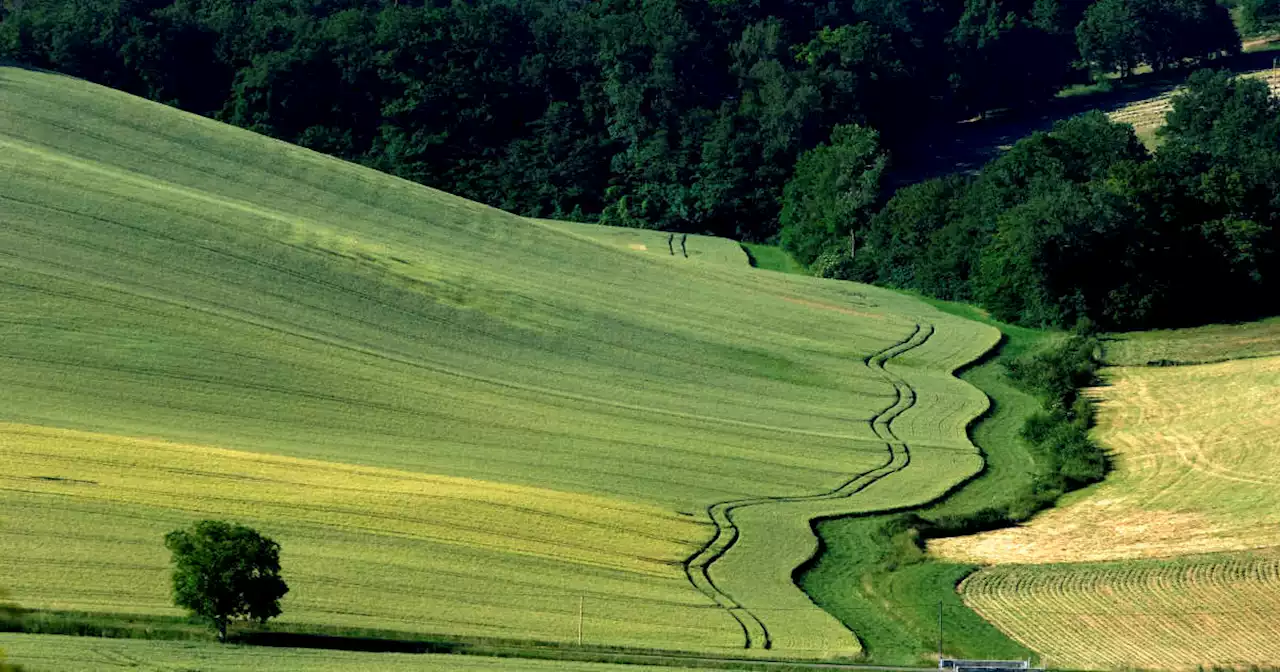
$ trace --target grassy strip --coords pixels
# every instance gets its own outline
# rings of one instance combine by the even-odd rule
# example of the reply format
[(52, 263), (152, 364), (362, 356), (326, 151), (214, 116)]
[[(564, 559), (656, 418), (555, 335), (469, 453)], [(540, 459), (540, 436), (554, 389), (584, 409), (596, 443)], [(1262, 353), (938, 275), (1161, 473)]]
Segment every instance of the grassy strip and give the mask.
[(740, 244), (748, 256), (752, 267), (792, 274), (806, 274), (805, 268), (786, 251), (779, 246), (745, 242)]
[[(858, 634), (869, 659), (887, 663), (921, 662), (939, 643), (939, 611), (943, 619), (942, 646), (946, 655), (973, 658), (1025, 658), (1033, 654), (966, 607), (954, 587), (977, 567), (933, 560), (923, 552), (926, 539), (1002, 528), (1024, 520), (1057, 500), (1063, 493), (1100, 479), (1106, 468), (1105, 456), (1084, 435), (1092, 415), (1075, 390), (1093, 380), (1093, 339), (996, 324), (1006, 337), (997, 353), (960, 374), (963, 379), (987, 393), (992, 409), (971, 428), (971, 438), (983, 451), (987, 462), (983, 473), (949, 498), (920, 511), (904, 514), (833, 519), (817, 525), (824, 550), (799, 581), (812, 598)], [(946, 311), (995, 324), (973, 307), (939, 304)]]
[[(812, 669), (813, 662), (775, 658), (755, 660), (738, 658), (731, 654), (698, 654), (657, 649), (584, 645), (579, 646), (558, 642), (476, 637), (461, 637), (378, 629), (341, 627), (292, 623), (237, 624), (228, 637), (228, 643), (245, 646), (318, 649), (380, 653), (423, 654), (444, 654), (597, 663), (652, 665), (681, 668), (790, 671)], [(162, 641), (216, 642), (216, 636), (205, 623), (197, 619), (174, 616), (97, 613), (45, 610), (0, 613), (0, 632)]]

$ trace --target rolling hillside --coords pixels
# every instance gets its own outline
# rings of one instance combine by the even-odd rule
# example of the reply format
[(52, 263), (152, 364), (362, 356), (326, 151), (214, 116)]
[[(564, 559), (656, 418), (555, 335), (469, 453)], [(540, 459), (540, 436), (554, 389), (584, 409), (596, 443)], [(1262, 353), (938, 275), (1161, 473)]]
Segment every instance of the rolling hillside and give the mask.
[(574, 642), (581, 610), (586, 643), (814, 655), (857, 654), (858, 639), (796, 589), (790, 572), (816, 549), (810, 518), (924, 503), (982, 466), (963, 429), (987, 405), (983, 395), (949, 374), (994, 345), (999, 332), (884, 289), (753, 270), (740, 248), (716, 239), (690, 237), (687, 257), (662, 251), (653, 234), (529, 220), (71, 78), (6, 67), (0, 75), (0, 424), (0, 507), (15, 514), (0, 521), (0, 575), (25, 608), (172, 614), (163, 533), (202, 517), (234, 518), (280, 540), (289, 592), (281, 621)]

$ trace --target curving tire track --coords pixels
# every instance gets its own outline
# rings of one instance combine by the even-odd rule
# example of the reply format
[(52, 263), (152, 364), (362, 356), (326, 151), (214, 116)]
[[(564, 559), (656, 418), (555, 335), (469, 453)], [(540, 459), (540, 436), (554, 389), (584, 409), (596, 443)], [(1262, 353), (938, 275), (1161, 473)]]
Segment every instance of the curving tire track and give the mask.
[(715, 583), (710, 574), (710, 567), (733, 547), (741, 533), (733, 519), (733, 512), (741, 508), (778, 503), (830, 500), (850, 497), (882, 478), (905, 468), (910, 462), (910, 449), (892, 431), (891, 422), (916, 404), (916, 391), (904, 380), (890, 373), (884, 366), (888, 361), (924, 344), (934, 333), (933, 325), (919, 322), (907, 338), (867, 357), (863, 363), (893, 385), (895, 390), (895, 401), (867, 421), (871, 429), (886, 445), (887, 459), (881, 466), (857, 474), (830, 491), (809, 495), (758, 497), (716, 502), (707, 507), (708, 515), (716, 527), (715, 535), (682, 564), (690, 583), (733, 617), (742, 630), (745, 648), (772, 649), (772, 640), (767, 626), (758, 616)]

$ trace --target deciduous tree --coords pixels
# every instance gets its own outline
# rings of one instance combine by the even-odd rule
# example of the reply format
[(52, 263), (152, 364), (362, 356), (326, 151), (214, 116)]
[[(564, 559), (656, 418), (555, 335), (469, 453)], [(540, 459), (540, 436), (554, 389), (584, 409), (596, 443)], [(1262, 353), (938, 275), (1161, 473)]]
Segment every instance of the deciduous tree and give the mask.
[(783, 198), (781, 242), (801, 263), (810, 264), (830, 243), (846, 237), (852, 232), (860, 232), (871, 215), (880, 195), (880, 183), (888, 158), (880, 149), (876, 132), (860, 126), (846, 125), (836, 127), (829, 142), (803, 154), (797, 164), (794, 175), (786, 184)]
[(280, 576), (279, 544), (247, 527), (219, 521), (206, 520), (195, 524), (191, 528), (172, 532), (165, 536), (165, 545), (172, 553), (174, 566), (173, 591), (175, 603), (197, 616), (207, 619), (216, 630), (220, 641), (226, 641), (228, 625), (232, 620), (241, 618), (265, 622), (281, 613), (279, 601), (289, 590), (285, 582)]

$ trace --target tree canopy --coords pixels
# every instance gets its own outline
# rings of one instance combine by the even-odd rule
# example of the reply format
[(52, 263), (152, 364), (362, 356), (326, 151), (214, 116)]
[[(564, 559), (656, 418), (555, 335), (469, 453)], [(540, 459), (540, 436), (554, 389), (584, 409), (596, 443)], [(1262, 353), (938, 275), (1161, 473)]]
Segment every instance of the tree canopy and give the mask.
[(1039, 326), (1070, 326), (1084, 319), (1108, 328), (1131, 329), (1253, 318), (1280, 309), (1275, 287), (1280, 234), (1280, 105), (1262, 81), (1204, 70), (1191, 76), (1186, 91), (1175, 97), (1159, 151), (1150, 155), (1127, 125), (1115, 124), (1097, 111), (1059, 123), (1049, 132), (1026, 137), (974, 177), (935, 180), (901, 190), (870, 220), (855, 277), (945, 298), (979, 302), (1000, 320)]
[[(802, 154), (827, 141), (838, 126), (855, 124), (877, 130), (883, 150), (891, 153), (913, 139), (923, 125), (1046, 100), (1075, 76), (1076, 33), (1088, 0), (347, 0), (25, 0), (0, 7), (0, 57), (72, 74), (364, 164), (521, 214), (612, 223), (762, 240), (779, 231), (782, 190)], [(1203, 27), (1180, 19), (1160, 34), (1192, 45)], [(1146, 3), (1200, 7), (1211, 0), (1140, 0)]]
[(289, 590), (285, 582), (280, 576), (279, 544), (250, 528), (219, 521), (206, 520), (195, 524), (189, 529), (172, 531), (165, 536), (165, 546), (171, 551), (175, 567), (173, 575), (173, 592), (175, 603), (197, 616), (207, 619), (216, 630), (220, 641), (225, 641), (229, 624), (233, 619), (243, 618), (265, 622), (281, 613), (279, 601)]
[(831, 240), (845, 238), (851, 233), (862, 229), (879, 200), (881, 179), (888, 159), (879, 149), (878, 136), (874, 131), (851, 125), (836, 127), (829, 142), (801, 154), (792, 178), (785, 185), (781, 218), (782, 228), (781, 243), (803, 264), (811, 264)]
[(1085, 13), (1075, 32), (1080, 56), (1097, 73), (1117, 72), (1127, 76), (1134, 68), (1144, 64), (1159, 70), (1188, 61), (1199, 61), (1219, 55), (1237, 53), (1240, 49), (1239, 38), (1227, 8), (1212, 0), (1098, 0)]

